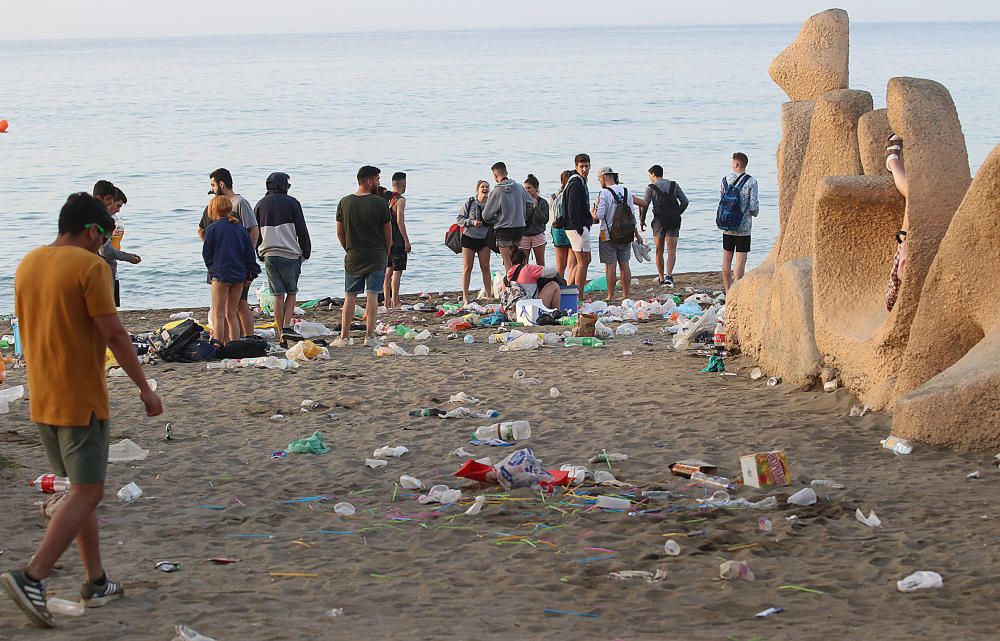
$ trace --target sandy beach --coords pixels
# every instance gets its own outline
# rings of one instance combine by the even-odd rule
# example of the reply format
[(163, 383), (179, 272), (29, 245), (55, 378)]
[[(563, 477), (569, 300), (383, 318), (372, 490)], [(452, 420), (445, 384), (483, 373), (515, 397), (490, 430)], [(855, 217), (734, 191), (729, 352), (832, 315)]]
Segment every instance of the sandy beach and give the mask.
[[(822, 641), (833, 639), (995, 639), (1000, 549), (994, 452), (959, 452), (918, 446), (909, 456), (896, 456), (878, 444), (890, 432), (890, 415), (848, 416), (857, 401), (842, 389), (832, 393), (750, 380), (751, 361), (735, 355), (725, 361), (730, 376), (701, 372), (708, 356), (674, 350), (661, 319), (637, 323), (638, 335), (614, 338), (605, 348), (550, 348), (505, 354), (485, 341), (492, 330), (474, 329), (475, 344), (449, 340), (439, 317), (409, 312), (386, 317), (433, 331), (426, 358), (377, 358), (362, 345), (333, 350), (332, 359), (289, 370), (206, 370), (205, 364), (158, 363), (144, 367), (164, 400), (164, 416), (148, 419), (128, 379), (109, 379), (113, 442), (128, 437), (151, 452), (141, 463), (111, 463), (105, 503), (99, 508), (105, 567), (126, 586), (126, 598), (79, 618), (59, 617), (59, 629), (35, 630), (9, 600), (0, 598), (0, 640), (171, 640), (174, 626), (182, 623), (220, 641), (298, 639), (704, 639)], [(479, 486), (452, 476), (466, 459), (451, 453), (458, 447), (499, 462), (510, 449), (469, 445), (469, 433), (492, 420), (409, 417), (410, 409), (447, 406), (450, 395), (463, 391), (502, 413), (500, 420), (529, 420), (533, 435), (525, 444), (552, 469), (568, 463), (613, 471), (624, 487), (583, 485), (550, 494)], [(26, 484), (48, 469), (24, 399), (0, 420), (0, 565), (7, 569), (25, 563), (44, 533), (40, 494)], [(737, 496), (754, 501), (775, 495), (779, 505), (770, 509), (706, 508), (696, 501), (710, 493), (669, 472), (670, 464), (689, 457), (713, 462), (724, 477), (739, 477), (739, 456), (769, 450), (786, 450), (794, 483), (786, 488), (741, 489)], [(403, 473), (464, 491), (459, 505), (418, 504), (415, 493), (395, 485)], [(83, 572), (71, 548), (49, 580), (50, 595), (75, 600)], [(271, 453), (320, 430), (332, 452), (272, 459)], [(904, 595), (895, 583), (918, 569), (941, 573), (945, 587)], [(132, 333), (155, 330), (177, 309), (122, 313)], [(817, 488), (819, 503), (803, 508), (784, 500), (814, 479), (834, 479), (845, 489)], [(382, 445), (405, 445), (411, 451), (380, 469), (369, 469), (364, 462)], [(747, 561), (756, 581), (720, 581), (719, 565), (726, 560)], [(592, 503), (600, 493), (633, 498), (633, 513), (599, 510)], [(676, 287), (721, 289), (718, 273), (679, 275)], [(615, 580), (612, 571), (665, 571), (662, 581)], [(118, 504), (114, 492), (134, 480), (145, 495), (131, 504)], [(876, 510), (883, 527), (873, 529), (855, 520), (855, 509)], [(591, 465), (587, 460), (603, 451), (628, 454), (628, 461)], [(672, 490), (674, 498), (642, 501), (642, 490)], [(306, 316), (329, 325), (339, 319), (339, 309)], [(649, 278), (636, 292), (646, 297), (664, 292)], [(6, 386), (25, 383), (25, 369), (9, 370)], [(488, 497), (480, 515), (464, 514), (479, 495)], [(339, 500), (356, 506), (354, 517), (334, 513)], [(181, 564), (173, 574), (153, 568), (163, 560)], [(663, 552), (668, 538), (681, 545), (676, 558)], [(309, 413), (299, 409), (304, 398), (323, 404)], [(762, 619), (754, 615), (772, 606), (785, 611)], [(518, 368), (538, 384), (513, 380)], [(774, 525), (770, 534), (758, 527), (762, 516)], [(219, 557), (239, 560), (223, 566), (208, 561)], [(163, 441), (168, 421), (175, 436)]]

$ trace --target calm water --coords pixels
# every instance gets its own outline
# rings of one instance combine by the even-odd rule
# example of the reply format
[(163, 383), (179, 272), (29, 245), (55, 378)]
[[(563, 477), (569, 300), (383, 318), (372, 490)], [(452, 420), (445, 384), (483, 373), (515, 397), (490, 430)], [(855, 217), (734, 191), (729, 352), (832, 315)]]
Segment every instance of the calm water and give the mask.
[[(505, 160), (515, 178), (534, 172), (549, 194), (578, 151), (590, 153), (594, 166), (611, 165), (633, 192), (645, 187), (647, 166), (660, 162), (693, 200), (683, 226), (677, 272), (718, 269), (720, 244), (714, 221), (718, 184), (735, 149), (749, 153), (751, 173), (760, 180), (762, 213), (755, 223), (751, 266), (765, 257), (777, 233), (775, 148), (780, 137), (779, 108), (784, 96), (766, 75), (769, 61), (796, 36), (797, 25), (766, 27), (595, 30), (232, 37), (189, 39), (0, 43), (0, 117), (11, 121), (10, 133), (0, 137), (1, 212), (7, 243), (0, 257), (0, 313), (11, 311), (13, 270), (24, 252), (55, 237), (57, 212), (69, 192), (89, 189), (98, 178), (110, 179), (127, 191), (125, 248), (144, 257), (141, 266), (121, 265), (124, 307), (137, 308), (208, 304), (196, 226), (207, 197), (208, 172), (221, 165), (233, 171), (237, 189), (253, 203), (263, 195), (265, 175), (277, 169), (289, 173), (313, 235), (314, 255), (303, 268), (302, 296), (339, 295), (343, 290), (342, 255), (334, 230), (337, 199), (357, 188), (354, 176), (360, 164), (379, 165), (385, 182), (396, 169), (409, 173), (407, 220), (414, 247), (403, 291), (454, 289), (459, 287), (460, 260), (440, 242), (458, 207), (495, 160)], [(960, 111), (974, 170), (1000, 138), (1000, 117), (996, 111), (999, 25), (853, 25), (852, 88), (870, 90), (881, 107), (888, 77), (906, 75), (933, 78), (948, 86)], [(652, 266), (633, 264), (636, 273), (653, 273)]]

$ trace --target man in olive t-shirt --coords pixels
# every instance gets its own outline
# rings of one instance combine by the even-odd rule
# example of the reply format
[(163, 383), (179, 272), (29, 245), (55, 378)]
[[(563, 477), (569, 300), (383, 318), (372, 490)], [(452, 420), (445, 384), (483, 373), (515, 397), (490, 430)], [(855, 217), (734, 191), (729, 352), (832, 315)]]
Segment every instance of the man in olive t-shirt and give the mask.
[(385, 268), (392, 243), (391, 218), (387, 201), (376, 194), (380, 184), (380, 170), (372, 166), (363, 166), (358, 173), (358, 191), (341, 199), (337, 211), (337, 234), (341, 245), (345, 250), (345, 300), (342, 312), (342, 325), (340, 338), (333, 342), (334, 347), (348, 344), (351, 323), (353, 319), (358, 294), (366, 291), (366, 329), (365, 346), (374, 346), (376, 342), (373, 335), (378, 304), (378, 296), (383, 290)]

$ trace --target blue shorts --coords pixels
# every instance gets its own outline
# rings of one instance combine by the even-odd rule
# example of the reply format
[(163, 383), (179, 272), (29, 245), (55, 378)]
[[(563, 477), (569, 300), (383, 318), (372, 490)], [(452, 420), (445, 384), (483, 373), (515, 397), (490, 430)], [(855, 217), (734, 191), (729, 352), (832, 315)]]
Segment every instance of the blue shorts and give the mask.
[(298, 293), (298, 282), (301, 270), (301, 259), (294, 259), (276, 256), (264, 257), (265, 269), (271, 293), (281, 295)]
[(380, 270), (356, 275), (345, 271), (345, 294), (360, 294), (364, 292), (378, 294), (383, 292), (385, 274), (385, 270)]
[(552, 233), (553, 245), (556, 247), (570, 247), (571, 244), (566, 234), (564, 229), (552, 227)]

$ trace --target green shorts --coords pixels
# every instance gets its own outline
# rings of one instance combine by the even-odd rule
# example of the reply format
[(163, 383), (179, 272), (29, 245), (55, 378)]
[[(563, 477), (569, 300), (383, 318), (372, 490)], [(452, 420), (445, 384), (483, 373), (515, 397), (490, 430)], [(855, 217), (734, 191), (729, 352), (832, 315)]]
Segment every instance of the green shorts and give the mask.
[(89, 426), (83, 427), (69, 427), (38, 424), (39, 434), (52, 472), (58, 476), (68, 476), (72, 484), (91, 484), (105, 481), (108, 461), (110, 420), (99, 420), (92, 414)]

